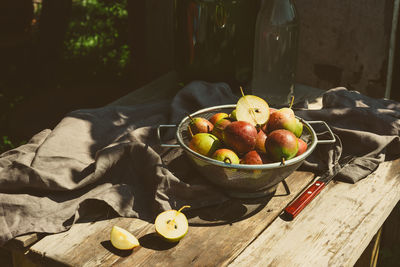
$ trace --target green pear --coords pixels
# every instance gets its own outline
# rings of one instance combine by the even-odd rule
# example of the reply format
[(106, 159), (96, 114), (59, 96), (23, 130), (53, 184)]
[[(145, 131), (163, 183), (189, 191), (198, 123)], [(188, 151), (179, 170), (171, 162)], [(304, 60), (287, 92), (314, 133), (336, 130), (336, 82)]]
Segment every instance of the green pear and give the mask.
[(235, 152), (229, 149), (225, 148), (222, 148), (215, 151), (212, 156), (213, 159), (217, 160), (230, 164), (239, 164), (239, 158)]
[(229, 117), (234, 120), (237, 120), (237, 118), (236, 114), (237, 110), (235, 109), (230, 113)]
[(220, 140), (215, 136), (211, 134), (207, 133), (199, 133), (195, 135), (194, 135), (190, 142), (189, 143), (189, 148), (198, 153), (205, 156), (211, 157), (212, 154), (218, 149), (222, 147), (222, 144)]
[(296, 118), (296, 121), (295, 126), (293, 130), (293, 132), (296, 136), (297, 137), (299, 138), (302, 134), (303, 128), (303, 123), (299, 120)]

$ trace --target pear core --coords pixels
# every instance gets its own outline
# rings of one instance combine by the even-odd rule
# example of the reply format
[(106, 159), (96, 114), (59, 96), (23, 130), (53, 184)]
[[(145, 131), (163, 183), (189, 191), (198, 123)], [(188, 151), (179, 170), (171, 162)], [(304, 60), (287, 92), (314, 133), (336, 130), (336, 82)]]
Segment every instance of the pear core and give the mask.
[(176, 242), (183, 238), (188, 231), (189, 226), (188, 221), (185, 215), (179, 211), (175, 210), (169, 210), (163, 212), (158, 215), (155, 221), (155, 229), (157, 233), (168, 241), (172, 242)]
[(265, 124), (269, 118), (269, 106), (265, 100), (257, 96), (251, 95), (243, 95), (238, 101), (236, 107), (236, 117), (238, 121), (245, 121), (251, 123), (253, 126)]

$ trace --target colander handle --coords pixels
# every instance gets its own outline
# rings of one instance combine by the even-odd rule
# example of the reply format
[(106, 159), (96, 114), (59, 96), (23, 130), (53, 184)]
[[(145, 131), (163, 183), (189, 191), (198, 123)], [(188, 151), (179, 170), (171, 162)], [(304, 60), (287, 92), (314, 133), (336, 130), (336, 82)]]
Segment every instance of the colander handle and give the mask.
[(331, 144), (336, 142), (336, 139), (331, 129), (328, 124), (324, 121), (307, 121), (307, 123), (312, 124), (323, 124), (327, 129), (330, 135), (331, 139), (322, 140), (318, 140), (318, 137), (317, 140), (317, 144)]
[(161, 138), (161, 128), (175, 128), (178, 126), (176, 125), (159, 125), (157, 128), (157, 136), (161, 147), (169, 147), (178, 148), (181, 146), (178, 144), (163, 144)]

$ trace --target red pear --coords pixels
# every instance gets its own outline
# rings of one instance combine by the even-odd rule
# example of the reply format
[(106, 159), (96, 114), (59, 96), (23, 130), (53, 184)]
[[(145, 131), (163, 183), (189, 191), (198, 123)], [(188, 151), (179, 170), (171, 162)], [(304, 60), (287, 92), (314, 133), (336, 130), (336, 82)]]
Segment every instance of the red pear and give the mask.
[(296, 118), (292, 109), (288, 108), (283, 108), (278, 110), (277, 110), (271, 114), (268, 123), (268, 131), (271, 132), (278, 129), (285, 129), (290, 131), (293, 132), (296, 130), (297, 125)]
[(252, 164), (250, 165), (264, 164), (269, 163), (269, 161), (266, 157), (266, 156), (261, 154), (254, 150), (247, 152), (242, 158), (240, 161), (241, 164)]
[(224, 129), (232, 122), (229, 118), (223, 118), (215, 123), (214, 126), (213, 131), (212, 129), (212, 134), (219, 138), (220, 140), (224, 142), (223, 133)]
[(306, 142), (299, 138), (298, 139), (298, 151), (296, 155), (297, 156), (298, 156), (302, 154), (306, 151), (308, 146)]
[(188, 126), (188, 131), (192, 133), (194, 135), (198, 133), (211, 133), (211, 132), (213, 129), (213, 124), (206, 119), (201, 117), (194, 117), (196, 118), (191, 118), (191, 120)]
[(234, 121), (228, 125), (223, 132), (223, 139), (225, 143), (229, 146), (236, 152), (240, 154), (244, 154), (251, 150), (254, 150), (256, 144), (257, 132), (256, 127), (251, 124), (247, 122), (243, 121)]
[(287, 160), (293, 158), (297, 154), (298, 150), (298, 138), (291, 132), (287, 130), (283, 129), (279, 129), (271, 132), (268, 136), (266, 142), (266, 150), (269, 158), (275, 161), (281, 161), (282, 159)]
[(255, 147), (257, 151), (262, 153), (266, 153), (265, 144), (267, 137), (266, 133), (261, 129), (258, 132), (256, 139), (256, 145)]

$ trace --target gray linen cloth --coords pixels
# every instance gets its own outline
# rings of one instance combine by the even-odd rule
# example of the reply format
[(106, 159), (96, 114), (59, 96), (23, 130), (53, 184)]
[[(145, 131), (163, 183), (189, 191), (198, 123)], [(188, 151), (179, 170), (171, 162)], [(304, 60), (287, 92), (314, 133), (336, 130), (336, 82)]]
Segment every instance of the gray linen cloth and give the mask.
[(341, 155), (341, 157), (354, 156), (354, 160), (348, 165), (342, 169), (335, 179), (351, 183), (354, 183), (364, 178), (374, 171), (382, 161), (400, 157), (400, 103), (395, 101), (383, 99), (376, 99), (363, 95), (356, 91), (349, 91), (342, 87), (338, 87), (325, 92), (322, 99), (322, 109), (318, 110), (300, 109), (295, 109), (295, 114), (306, 120), (321, 120), (327, 122), (335, 134), (338, 140), (335, 144), (329, 145), (318, 145), (312, 155), (306, 160), (302, 166), (303, 169), (308, 169), (318, 174), (333, 167), (333, 163), (338, 160), (337, 155)]
[[(122, 107), (107, 107), (96, 109), (72, 111), (52, 130), (44, 130), (33, 137), (30, 142), (0, 155), (0, 246), (15, 236), (31, 232), (55, 233), (67, 230), (80, 218), (84, 217), (96, 205), (108, 205), (120, 216), (138, 218), (152, 222), (157, 214), (164, 210), (189, 205), (194, 209), (222, 203), (228, 200), (227, 196), (199, 176), (193, 169), (181, 149), (161, 149), (156, 134), (156, 126), (160, 124), (176, 124), (189, 113), (204, 107), (237, 102), (237, 98), (225, 83), (212, 84), (201, 82), (192, 82), (178, 93), (172, 101), (162, 101), (150, 104)], [(400, 104), (392, 101), (370, 99), (355, 92), (340, 88), (328, 91), (324, 96), (324, 108), (319, 111), (300, 110), (296, 111), (307, 119), (323, 119), (332, 125), (335, 132), (343, 140), (343, 150), (347, 153), (356, 153), (358, 157), (343, 175), (353, 182), (365, 177), (375, 169), (378, 164), (384, 160), (384, 154), (398, 158), (400, 150), (399, 131)], [(316, 150), (317, 156), (313, 156), (303, 165), (315, 171), (324, 170), (330, 166), (329, 161), (333, 150), (342, 150), (342, 145), (335, 144)], [(354, 173), (352, 168), (364, 170), (361, 177), (352, 178)], [(173, 138), (173, 131), (165, 133), (167, 139)]]

